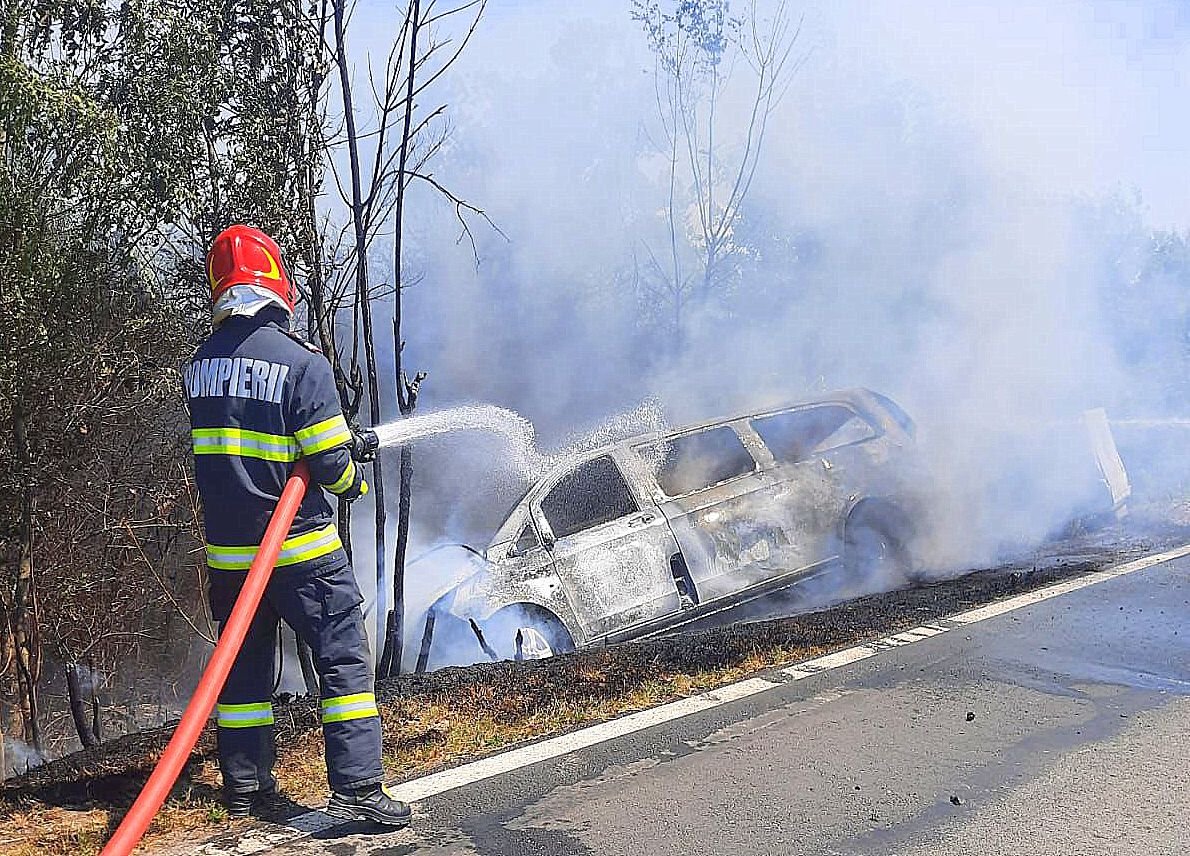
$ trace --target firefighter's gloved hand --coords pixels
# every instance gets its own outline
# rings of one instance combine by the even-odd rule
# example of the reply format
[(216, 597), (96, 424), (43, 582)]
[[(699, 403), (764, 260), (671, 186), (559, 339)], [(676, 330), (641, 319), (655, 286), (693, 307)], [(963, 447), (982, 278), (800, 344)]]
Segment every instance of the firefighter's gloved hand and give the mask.
[(378, 435), (370, 429), (352, 430), (351, 456), (354, 460), (361, 463), (366, 463), (374, 461), (379, 447)]
[(348, 489), (337, 495), (339, 499), (352, 503), (369, 493), (369, 486), (366, 480), (357, 475), (359, 485), (350, 487)]

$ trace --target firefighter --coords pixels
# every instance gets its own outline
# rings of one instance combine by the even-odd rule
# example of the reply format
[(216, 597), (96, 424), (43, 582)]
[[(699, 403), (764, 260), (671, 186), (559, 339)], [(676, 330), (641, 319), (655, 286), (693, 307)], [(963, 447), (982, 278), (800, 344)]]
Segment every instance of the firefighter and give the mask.
[(326, 812), (336, 817), (404, 827), (409, 821), (410, 809), (385, 791), (381, 761), (381, 724), (373, 693), (371, 659), (360, 606), (362, 599), (323, 490), (350, 502), (368, 492), (360, 465), (375, 455), (375, 433), (354, 434), (344, 419), (329, 363), (321, 353), (289, 330), (297, 293), (284, 268), (277, 243), (257, 229), (235, 224), (217, 236), (205, 262), (211, 289), (213, 329), (182, 374), (191, 422), (196, 480), (204, 508), (210, 608), (222, 631), (281, 492), (298, 459), (307, 460), (312, 481), (281, 550), (277, 566), (216, 706), (218, 748), (225, 798), (230, 816), (273, 815), (285, 807), (271, 771), (275, 757), (272, 698), (278, 621), (283, 618), (311, 649), (320, 681), (321, 715), (331, 796)]

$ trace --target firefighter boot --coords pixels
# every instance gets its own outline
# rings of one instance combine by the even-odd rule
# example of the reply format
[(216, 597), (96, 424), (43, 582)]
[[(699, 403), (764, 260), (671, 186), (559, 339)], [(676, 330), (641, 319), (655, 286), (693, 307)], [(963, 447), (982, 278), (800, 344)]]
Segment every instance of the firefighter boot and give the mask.
[(224, 800), (229, 817), (233, 819), (252, 817), (269, 820), (283, 819), (304, 811), (302, 807), (280, 794), (273, 788), (249, 792), (225, 793)]
[(358, 821), (364, 820), (391, 827), (400, 828), (409, 824), (411, 817), (411, 811), (408, 805), (392, 797), (383, 785), (371, 785), (346, 793), (337, 791), (333, 792), (326, 809), (327, 814), (340, 819)]

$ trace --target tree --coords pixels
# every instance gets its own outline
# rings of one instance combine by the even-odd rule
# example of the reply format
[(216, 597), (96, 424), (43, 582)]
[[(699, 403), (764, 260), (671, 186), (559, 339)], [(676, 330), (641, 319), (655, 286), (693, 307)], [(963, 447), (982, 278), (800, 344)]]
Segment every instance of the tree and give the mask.
[[(667, 324), (680, 347), (687, 307), (725, 289), (734, 279), (733, 259), (741, 250), (734, 240), (734, 229), (760, 160), (768, 122), (804, 57), (792, 54), (801, 30), (782, 0), (777, 2), (771, 17), (764, 20), (754, 0), (743, 18), (731, 16), (729, 0), (634, 0), (632, 18), (640, 24), (655, 58), (654, 81), (661, 138), (657, 146), (666, 158), (665, 247), (660, 250), (647, 240), (643, 241), (645, 260), (636, 281), (651, 301), (668, 307)], [(732, 140), (725, 127), (722, 104), (737, 63), (741, 60), (751, 76), (747, 118), (741, 139)]]
[[(0, 603), (0, 688), (18, 712), (19, 727), (9, 719), (4, 728), (43, 748), (37, 697), (45, 643), (70, 676), (81, 657), (102, 654), (112, 662), (161, 629), (157, 618), (135, 618), (162, 589), (144, 583), (118, 521), (140, 525), (159, 513), (175, 520), (174, 533), (149, 532), (162, 555), (191, 547), (175, 536), (187, 529), (179, 486), (161, 475), (185, 444), (174, 414), (176, 363), (190, 338), (193, 303), (182, 287), (162, 278), (160, 225), (177, 219), (189, 192), (184, 164), (198, 156), (198, 142), (184, 134), (204, 60), (205, 42), (194, 37), (193, 22), (177, 8), (147, 18), (131, 5), (11, 3), (0, 21), (0, 95), (3, 119), (0, 142), (0, 262), (4, 267), (0, 337), (0, 550), (3, 572)], [(137, 51), (142, 38), (158, 47), (156, 54)], [(144, 424), (161, 425), (161, 432), (145, 437)]]
[[(325, 0), (245, 0), (234, 5), (197, 0), (91, 0), (85, 3), (15, 0), (0, 11), (0, 308), (0, 727), (41, 750), (48, 747), (39, 699), (61, 692), (81, 742), (100, 739), (101, 711), (120, 683), (127, 725), (136, 728), (140, 700), (186, 689), (164, 685), (186, 658), (204, 656), (214, 631), (200, 616), (203, 585), (198, 503), (189, 475), (189, 437), (179, 395), (179, 368), (207, 327), (207, 287), (200, 259), (214, 234), (232, 222), (250, 222), (278, 235), (306, 299), (310, 335), (327, 350), (347, 415), (354, 416), (367, 392), (377, 422), (382, 381), (370, 311), (413, 279), (399, 269), (403, 243), (394, 240), (392, 281), (370, 288), (368, 263), (373, 240), (400, 229), (406, 189), (419, 180), (450, 199), (466, 231), (468, 213), (483, 213), (447, 192), (425, 167), (446, 138), (442, 107), (421, 112), (417, 98), (463, 50), (483, 13), (483, 1), (441, 11), (412, 2), (371, 112), (373, 131), (350, 127), (344, 140), (327, 125), (327, 108), (336, 70), (351, 102), (345, 45), (346, 5)], [(364, 240), (322, 200), (324, 177), (345, 147), (364, 168), (351, 212), (364, 214)], [(404, 378), (397, 343), (393, 359), (401, 414), (412, 412), (422, 374)], [(470, 11), (463, 39), (435, 38), (437, 23)], [(406, 532), (411, 457), (402, 455), (401, 545)], [(372, 161), (358, 158), (363, 142), (374, 148)]]
[[(442, 77), (463, 52), (477, 28), (487, 0), (473, 0), (448, 9), (409, 0), (384, 66), (379, 86), (369, 63), (373, 103), (365, 107), (358, 104), (353, 86), (348, 39), (349, 9), (346, 0), (332, 0), (335, 51), (347, 163), (346, 182), (334, 173), (350, 218), (343, 269), (350, 273), (354, 323), (350, 367), (342, 375), (362, 379), (368, 398), (370, 424), (381, 424), (387, 416), (381, 406), (384, 375), (380, 372), (373, 306), (393, 299), (393, 373), (399, 416), (407, 416), (414, 411), (424, 371), (409, 379), (402, 363), (402, 290), (411, 284), (402, 267), (404, 214), (408, 188), (413, 181), (423, 182), (453, 206), (464, 235), (470, 236), (469, 215), (487, 220), (482, 210), (449, 191), (426, 167), (446, 142), (445, 104), (421, 109), (417, 98)], [(404, 552), (407, 544), (413, 468), (411, 450), (401, 448), (397, 539), (391, 579), (388, 573), (387, 509), (382, 456), (373, 463), (377, 644), (380, 650), (377, 677), (399, 671), (402, 657)], [(373, 287), (369, 250), (382, 233), (393, 236), (391, 280)], [(458, 37), (441, 37), (437, 30), (454, 18), (465, 19)], [(361, 127), (364, 117), (372, 120), (368, 130)], [(362, 343), (363, 371), (358, 361)]]
[[(0, 282), (0, 704), (4, 730), (42, 749), (39, 688), (64, 685), (80, 741), (99, 737), (84, 715), (84, 673), (125, 680), (130, 713), (144, 694), (161, 699), (163, 666), (203, 654), (212, 629), (201, 620), (202, 572), (197, 503), (189, 476), (188, 428), (181, 406), (178, 370), (207, 326), (207, 289), (200, 259), (213, 234), (233, 221), (256, 222), (296, 248), (299, 269), (323, 252), (308, 209), (320, 191), (324, 154), (316, 80), (325, 58), (319, 51), (317, 11), (295, 0), (278, 5), (257, 0), (224, 5), (196, 0), (13, 2), (0, 15), (0, 260), (7, 274)], [(47, 662), (63, 669), (59, 681), (43, 673)]]

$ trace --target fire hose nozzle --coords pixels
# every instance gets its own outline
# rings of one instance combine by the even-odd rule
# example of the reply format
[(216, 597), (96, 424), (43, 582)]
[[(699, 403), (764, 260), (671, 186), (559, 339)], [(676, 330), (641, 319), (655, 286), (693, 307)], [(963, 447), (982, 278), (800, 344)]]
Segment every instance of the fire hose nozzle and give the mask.
[(352, 456), (357, 462), (364, 463), (374, 461), (379, 447), (379, 439), (375, 431), (365, 429), (352, 431), (352, 437), (351, 452)]

